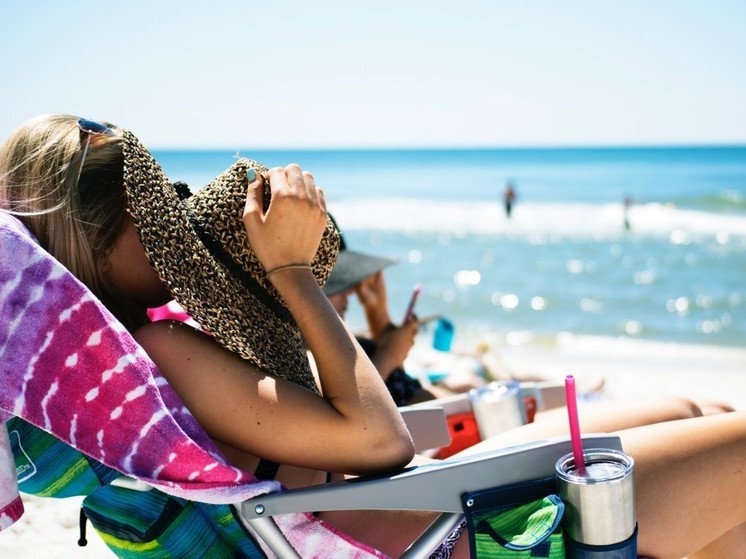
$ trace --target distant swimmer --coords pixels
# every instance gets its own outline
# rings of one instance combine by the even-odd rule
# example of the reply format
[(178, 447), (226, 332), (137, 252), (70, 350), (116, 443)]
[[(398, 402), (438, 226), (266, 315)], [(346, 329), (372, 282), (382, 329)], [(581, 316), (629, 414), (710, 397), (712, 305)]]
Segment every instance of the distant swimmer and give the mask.
[(512, 209), (516, 196), (514, 185), (511, 179), (506, 184), (505, 189), (503, 195), (503, 199), (506, 216), (509, 218), (511, 217)]
[(633, 199), (629, 196), (625, 196), (623, 203), (624, 219), (624, 230), (629, 231), (631, 227), (629, 217), (629, 211), (633, 203)]

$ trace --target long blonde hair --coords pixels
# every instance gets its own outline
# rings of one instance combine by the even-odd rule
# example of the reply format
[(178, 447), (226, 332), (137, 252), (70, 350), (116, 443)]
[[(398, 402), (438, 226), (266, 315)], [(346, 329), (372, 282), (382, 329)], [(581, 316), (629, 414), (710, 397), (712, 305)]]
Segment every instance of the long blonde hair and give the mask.
[(0, 208), (18, 217), (33, 233), (41, 245), (93, 291), (128, 327), (135, 327), (142, 322), (140, 310), (132, 314), (130, 301), (124, 301), (106, 279), (105, 269), (107, 253), (123, 230), (126, 218), (126, 197), (123, 184), (122, 136), (112, 125), (115, 135), (92, 135), (82, 170), (83, 142), (86, 138), (77, 126), (78, 118), (70, 115), (40, 116), (28, 121), (10, 135), (0, 147)]

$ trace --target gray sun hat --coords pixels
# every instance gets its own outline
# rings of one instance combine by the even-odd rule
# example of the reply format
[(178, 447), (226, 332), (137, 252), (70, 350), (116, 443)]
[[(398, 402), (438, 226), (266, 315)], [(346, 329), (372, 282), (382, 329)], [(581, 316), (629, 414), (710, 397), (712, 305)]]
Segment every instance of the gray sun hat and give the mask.
[[(268, 169), (255, 161), (240, 159), (207, 185), (192, 194), (186, 186), (172, 184), (156, 161), (131, 132), (123, 130), (124, 179), (129, 211), (148, 258), (173, 297), (199, 325), (222, 345), (266, 372), (318, 392), (306, 353), (304, 341), (290, 312), (268, 279), (262, 266), (251, 250), (242, 221), (248, 183), (246, 173), (250, 167), (266, 178)], [(330, 275), (339, 249), (340, 239), (334, 223), (329, 219), (318, 250), (312, 264), (317, 280), (321, 286)], [(269, 187), (265, 191), (265, 207), (269, 202)]]
[[(353, 288), (363, 280), (389, 266), (398, 262), (395, 258), (371, 255), (348, 249), (343, 235), (340, 233), (339, 255), (328, 279), (322, 289), (327, 296), (332, 296)], [(331, 220), (336, 227), (336, 223), (330, 214)]]

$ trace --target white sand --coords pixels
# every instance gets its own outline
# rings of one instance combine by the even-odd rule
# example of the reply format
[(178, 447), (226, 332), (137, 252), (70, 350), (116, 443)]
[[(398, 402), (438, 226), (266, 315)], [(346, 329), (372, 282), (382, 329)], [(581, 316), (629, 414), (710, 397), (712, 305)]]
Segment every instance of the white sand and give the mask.
[(572, 374), (578, 378), (579, 387), (583, 382), (590, 386), (598, 379), (605, 379), (604, 394), (613, 399), (635, 399), (665, 396), (684, 396), (699, 402), (716, 401), (726, 403), (740, 410), (746, 410), (746, 350), (742, 349), (632, 341), (621, 338), (614, 340), (602, 338), (568, 336), (555, 347), (539, 349), (533, 346), (502, 346), (500, 350), (501, 359), (507, 370), (523, 374), (532, 373), (545, 377), (563, 379), (566, 374)]
[(88, 545), (82, 548), (77, 545), (79, 537), (79, 514), (81, 498), (53, 499), (44, 499), (22, 494), (25, 510), (24, 515), (14, 525), (0, 533), (0, 557), (19, 559), (110, 559), (115, 556), (105, 545), (88, 522), (87, 533)]
[[(600, 378), (605, 378), (604, 395), (614, 399), (677, 395), (687, 396), (699, 400), (721, 400), (746, 411), (746, 350), (727, 350), (705, 347), (659, 344), (585, 338), (569, 338), (546, 346), (500, 343), (497, 356), (502, 369), (520, 375), (536, 375), (560, 379), (569, 373), (575, 374), (579, 387), (594, 385)], [(23, 495), (26, 513), (14, 526), (0, 533), (0, 557), (27, 559), (111, 558), (111, 554), (88, 524), (88, 547), (77, 547), (80, 499), (41, 499)]]

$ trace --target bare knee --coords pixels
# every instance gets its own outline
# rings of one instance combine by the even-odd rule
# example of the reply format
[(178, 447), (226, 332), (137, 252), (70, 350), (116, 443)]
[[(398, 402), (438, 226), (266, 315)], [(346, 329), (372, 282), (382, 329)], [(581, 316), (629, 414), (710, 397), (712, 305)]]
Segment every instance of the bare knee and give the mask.
[(722, 402), (711, 402), (699, 402), (699, 406), (702, 411), (703, 415), (713, 415), (723, 413), (728, 413), (736, 411), (736, 408), (729, 404)]
[(669, 397), (664, 400), (670, 412), (673, 416), (672, 419), (686, 419), (696, 417), (701, 417), (703, 414), (701, 407), (694, 401), (688, 398), (682, 397)]
[(682, 397), (673, 397), (667, 399), (675, 413), (682, 419), (693, 417), (698, 417), (706, 415), (712, 415), (722, 413), (727, 413), (735, 411), (735, 408), (728, 404), (723, 402), (696, 402), (688, 398)]

